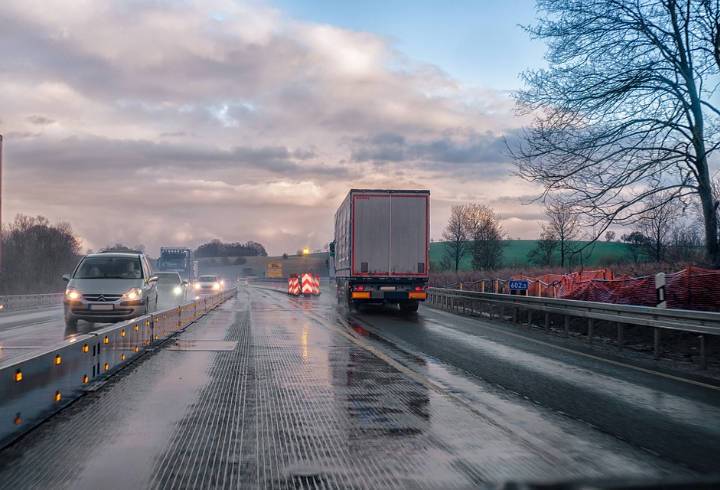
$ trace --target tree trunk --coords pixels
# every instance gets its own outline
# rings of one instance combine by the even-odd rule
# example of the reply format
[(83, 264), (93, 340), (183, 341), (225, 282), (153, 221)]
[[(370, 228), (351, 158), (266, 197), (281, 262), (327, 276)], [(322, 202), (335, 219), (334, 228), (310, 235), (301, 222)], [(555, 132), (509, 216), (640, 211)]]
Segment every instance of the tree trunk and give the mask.
[(698, 191), (702, 207), (705, 229), (705, 246), (707, 258), (715, 268), (720, 268), (720, 252), (718, 244), (718, 228), (716, 206), (713, 196), (712, 190), (708, 178), (705, 184), (701, 181), (699, 182)]

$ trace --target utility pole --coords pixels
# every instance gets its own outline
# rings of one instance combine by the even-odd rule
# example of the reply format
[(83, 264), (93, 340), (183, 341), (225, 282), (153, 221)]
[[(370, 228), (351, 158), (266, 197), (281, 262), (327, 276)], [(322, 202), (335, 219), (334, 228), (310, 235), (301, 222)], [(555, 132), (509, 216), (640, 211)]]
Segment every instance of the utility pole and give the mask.
[(0, 133), (0, 273), (3, 269), (2, 264), (2, 166), (3, 144), (3, 137)]

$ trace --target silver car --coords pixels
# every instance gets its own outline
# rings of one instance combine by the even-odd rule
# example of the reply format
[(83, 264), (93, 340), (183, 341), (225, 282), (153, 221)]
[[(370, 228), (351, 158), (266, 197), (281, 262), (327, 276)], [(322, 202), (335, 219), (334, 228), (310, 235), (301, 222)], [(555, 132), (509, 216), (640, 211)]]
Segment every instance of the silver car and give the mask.
[(155, 274), (158, 278), (157, 287), (159, 298), (159, 303), (163, 306), (179, 306), (185, 304), (187, 300), (187, 295), (188, 281), (183, 280), (178, 272), (158, 272)]
[(65, 324), (69, 327), (75, 327), (79, 319), (94, 322), (115, 322), (129, 319), (156, 311), (158, 299), (156, 284), (158, 279), (152, 273), (149, 263), (142, 253), (134, 253), (107, 252), (87, 255), (80, 262), (71, 276), (62, 276), (68, 283), (65, 294), (64, 303)]

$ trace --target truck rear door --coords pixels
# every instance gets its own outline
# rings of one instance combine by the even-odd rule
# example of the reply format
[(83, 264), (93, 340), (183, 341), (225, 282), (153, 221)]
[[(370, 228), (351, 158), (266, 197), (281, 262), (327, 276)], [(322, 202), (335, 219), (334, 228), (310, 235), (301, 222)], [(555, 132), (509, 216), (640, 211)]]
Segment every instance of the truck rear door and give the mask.
[(352, 267), (353, 275), (389, 275), (390, 253), (390, 236), (391, 202), (390, 194), (354, 194), (353, 199), (353, 249), (352, 254), (353, 262)]
[(424, 194), (393, 194), (391, 200), (390, 269), (391, 275), (406, 276), (423, 276), (427, 274), (427, 250), (428, 232), (427, 228), (428, 196)]

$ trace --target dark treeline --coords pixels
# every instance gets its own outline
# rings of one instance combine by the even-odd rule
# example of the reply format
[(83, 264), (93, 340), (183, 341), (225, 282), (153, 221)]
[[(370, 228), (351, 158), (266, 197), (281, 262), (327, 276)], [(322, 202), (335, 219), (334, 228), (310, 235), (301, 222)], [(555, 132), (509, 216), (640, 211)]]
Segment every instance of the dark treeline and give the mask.
[(65, 223), (52, 224), (43, 216), (33, 217), (18, 215), (11, 224), (4, 226), (2, 233), (2, 268), (0, 272), (0, 294), (17, 294), (58, 292), (64, 289), (62, 274), (72, 272), (79, 259), (80, 245), (69, 224)]
[(217, 239), (215, 239), (207, 243), (201, 245), (195, 250), (194, 255), (196, 258), (219, 257), (235, 257), (258, 256), (267, 256), (267, 252), (262, 244), (253, 241), (249, 241), (245, 243), (236, 242), (232, 243), (224, 243)]

